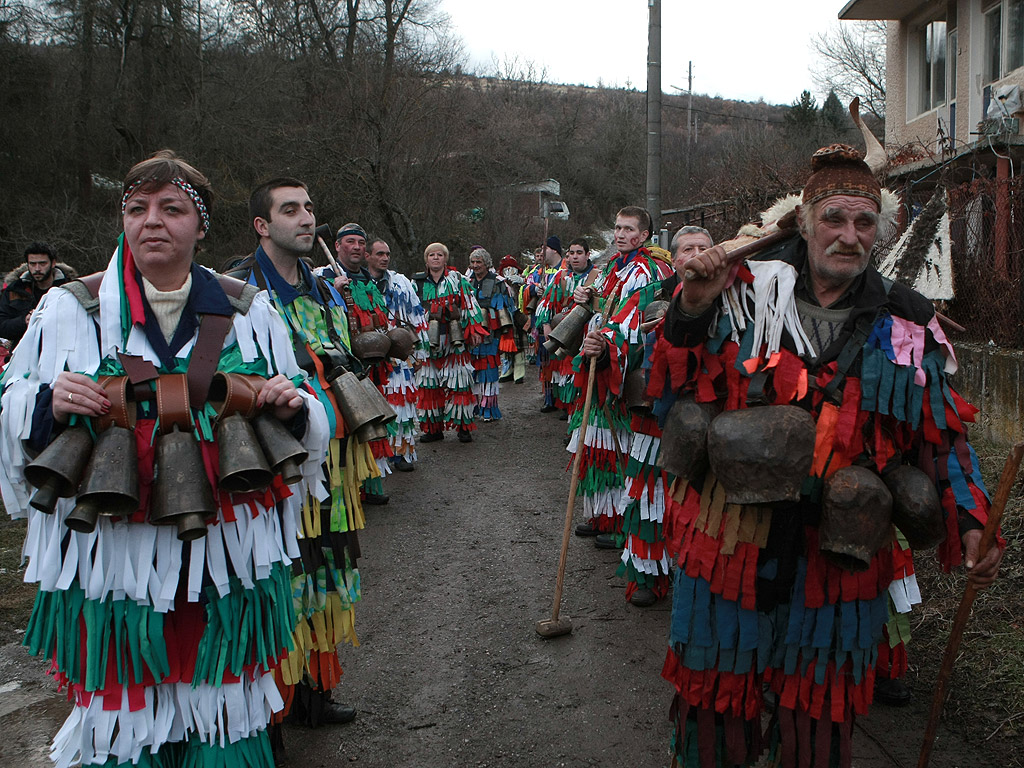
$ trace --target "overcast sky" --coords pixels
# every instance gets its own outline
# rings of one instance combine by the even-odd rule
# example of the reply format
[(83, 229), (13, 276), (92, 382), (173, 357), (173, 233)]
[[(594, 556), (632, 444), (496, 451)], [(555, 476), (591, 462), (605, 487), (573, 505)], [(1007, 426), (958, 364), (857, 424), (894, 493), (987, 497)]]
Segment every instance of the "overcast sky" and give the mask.
[[(805, 88), (815, 92), (809, 69), (815, 61), (810, 41), (835, 23), (845, 0), (786, 0), (772, 3), (761, 0), (662, 0), (662, 88), (672, 94), (674, 85), (686, 90), (688, 61), (693, 61), (693, 92), (731, 99), (786, 104), (793, 102)], [(455, 33), (462, 38), (473, 70), (494, 75), (495, 63), (512, 59), (546, 69), (546, 81), (588, 85), (629, 86), (646, 91), (648, 0), (441, 0), (441, 9), (449, 14)], [(815, 93), (820, 105), (824, 95)]]

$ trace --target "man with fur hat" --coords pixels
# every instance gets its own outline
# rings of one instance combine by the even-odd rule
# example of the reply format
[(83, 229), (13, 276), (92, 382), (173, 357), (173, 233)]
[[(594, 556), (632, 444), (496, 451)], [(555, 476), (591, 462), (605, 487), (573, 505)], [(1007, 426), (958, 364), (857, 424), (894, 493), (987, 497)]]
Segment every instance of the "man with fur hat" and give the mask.
[(530, 325), (536, 340), (536, 364), (540, 370), (539, 377), (542, 384), (543, 395), (542, 414), (556, 411), (552, 381), (552, 361), (543, 345), (545, 337), (541, 328), (537, 327), (536, 314), (541, 298), (547, 289), (562, 265), (562, 248), (560, 240), (556, 235), (548, 236), (541, 255), (542, 259), (527, 275), (521, 294), (521, 304), (523, 311), (530, 315)]
[(67, 264), (57, 262), (55, 250), (46, 242), (35, 242), (27, 246), (23, 255), (25, 263), (7, 274), (3, 291), (0, 295), (0, 338), (7, 339), (13, 349), (24, 334), (33, 311), (49, 288), (62, 285), (78, 276)]
[[(935, 546), (944, 569), (963, 562), (975, 587), (989, 586), (999, 569), (1000, 545), (980, 557), (979, 544), (989, 505), (963, 423), (976, 412), (948, 386), (957, 362), (929, 301), (910, 289), (885, 279), (869, 264), (877, 233), (888, 213), (880, 186), (856, 149), (836, 144), (818, 151), (796, 212), (798, 233), (740, 265), (731, 263), (722, 245), (695, 254), (684, 264), (686, 275), (657, 333), (648, 393), (665, 419), (665, 438), (686, 413), (704, 413), (708, 447), (706, 459), (681, 469), (667, 500), (664, 535), (676, 569), (669, 650), (662, 674), (676, 686), (674, 750), (677, 765), (752, 765), (766, 748), (784, 765), (850, 766), (853, 717), (868, 712), (889, 597), (911, 600), (914, 584), (893, 577), (893, 524), (904, 530), (897, 477), (913, 476), (935, 491), (919, 546)], [(767, 695), (776, 705), (767, 734), (760, 728)], [(770, 456), (759, 467), (756, 454)]]

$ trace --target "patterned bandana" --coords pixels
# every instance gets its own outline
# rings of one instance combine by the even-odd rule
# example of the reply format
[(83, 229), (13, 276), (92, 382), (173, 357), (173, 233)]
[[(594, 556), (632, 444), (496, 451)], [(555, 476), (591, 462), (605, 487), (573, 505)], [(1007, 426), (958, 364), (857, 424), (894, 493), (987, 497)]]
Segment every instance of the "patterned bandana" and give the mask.
[[(176, 177), (169, 182), (182, 190), (190, 199), (196, 208), (202, 223), (202, 230), (208, 232), (210, 228), (210, 219), (206, 205), (201, 196), (195, 188), (182, 178)], [(128, 200), (137, 189), (144, 184), (150, 183), (150, 179), (140, 179), (126, 189), (122, 198), (121, 213), (124, 214)]]

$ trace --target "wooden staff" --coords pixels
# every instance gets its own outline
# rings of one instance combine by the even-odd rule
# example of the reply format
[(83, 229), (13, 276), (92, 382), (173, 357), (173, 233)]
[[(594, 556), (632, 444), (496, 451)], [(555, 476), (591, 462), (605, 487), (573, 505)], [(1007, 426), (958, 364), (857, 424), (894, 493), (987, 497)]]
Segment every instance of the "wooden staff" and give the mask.
[[(965, 627), (970, 615), (972, 605), (979, 589), (969, 580), (953, 622), (937, 681), (917, 768), (927, 768), (939, 720), (942, 712), (946, 690)], [(978, 560), (981, 561), (994, 543), (1000, 520), (1024, 455), (1024, 442), (1015, 444), (1008, 455), (980, 542)]]
[[(590, 357), (589, 367), (584, 404), (571, 471), (571, 479), (565, 517), (551, 618), (539, 620), (535, 626), (537, 633), (547, 639), (572, 633), (572, 624), (569, 616), (559, 617), (561, 597), (563, 589), (567, 554), (582, 458), (585, 447), (584, 441), (593, 400), (593, 392), (596, 379), (597, 357)], [(598, 327), (602, 327), (607, 319), (612, 302), (609, 297), (601, 313)]]

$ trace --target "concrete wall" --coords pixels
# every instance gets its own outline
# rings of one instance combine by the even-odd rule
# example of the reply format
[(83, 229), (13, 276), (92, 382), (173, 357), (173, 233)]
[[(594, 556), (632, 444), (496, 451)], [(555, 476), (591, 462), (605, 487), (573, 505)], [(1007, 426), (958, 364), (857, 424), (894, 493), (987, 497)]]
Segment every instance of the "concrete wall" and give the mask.
[(956, 344), (955, 348), (959, 367), (952, 379), (953, 386), (964, 398), (980, 409), (976, 424), (969, 428), (971, 437), (982, 436), (998, 444), (1008, 445), (1024, 440), (1024, 351), (1004, 349), (973, 344)]

